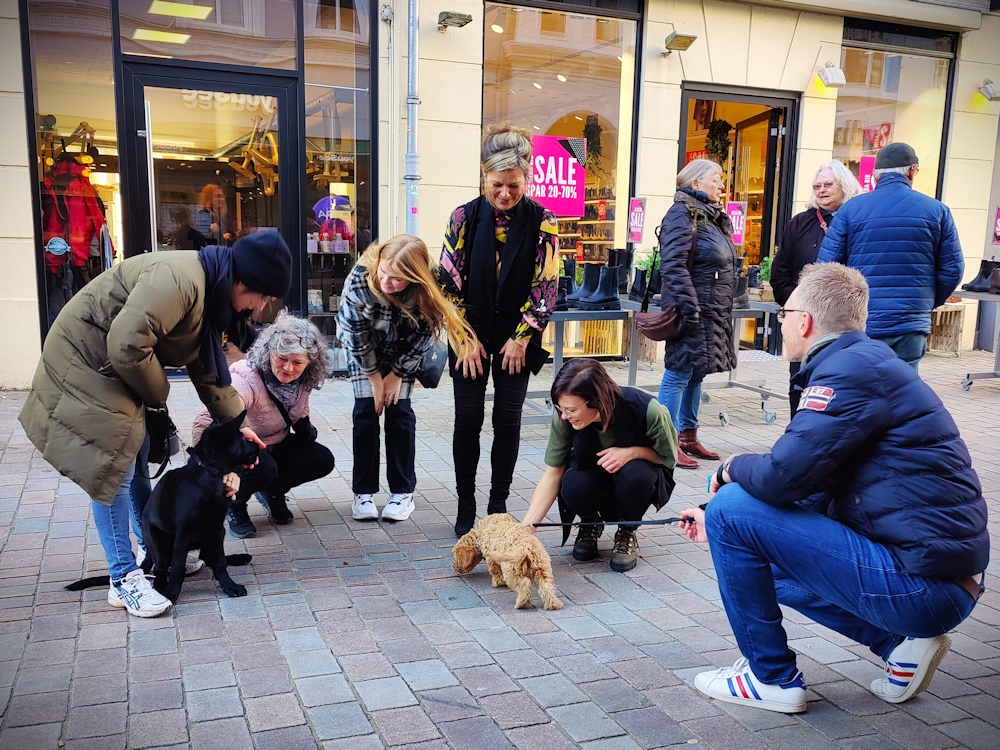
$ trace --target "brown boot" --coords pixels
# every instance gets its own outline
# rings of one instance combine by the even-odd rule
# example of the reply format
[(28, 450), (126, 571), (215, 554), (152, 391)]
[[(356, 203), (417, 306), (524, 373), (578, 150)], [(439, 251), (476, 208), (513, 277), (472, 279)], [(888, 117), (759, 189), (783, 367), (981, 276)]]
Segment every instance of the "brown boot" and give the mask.
[(680, 448), (678, 448), (677, 455), (677, 468), (686, 469), (695, 469), (699, 468), (698, 462), (687, 457)]
[(679, 434), (679, 446), (682, 451), (690, 455), (707, 460), (719, 460), (719, 454), (708, 450), (705, 446), (701, 444), (697, 437), (697, 428), (683, 430)]

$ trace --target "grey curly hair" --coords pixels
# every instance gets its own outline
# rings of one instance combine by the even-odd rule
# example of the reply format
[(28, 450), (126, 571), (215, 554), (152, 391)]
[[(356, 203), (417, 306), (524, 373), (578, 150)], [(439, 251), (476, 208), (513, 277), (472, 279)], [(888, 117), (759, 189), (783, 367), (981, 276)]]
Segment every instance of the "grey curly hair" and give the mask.
[(288, 355), (304, 353), (309, 356), (310, 361), (299, 380), (302, 386), (310, 390), (319, 390), (332, 370), (332, 363), (325, 338), (316, 326), (307, 319), (297, 317), (282, 309), (273, 323), (264, 328), (247, 355), (247, 360), (251, 367), (262, 372), (268, 371), (271, 366), (271, 354)]

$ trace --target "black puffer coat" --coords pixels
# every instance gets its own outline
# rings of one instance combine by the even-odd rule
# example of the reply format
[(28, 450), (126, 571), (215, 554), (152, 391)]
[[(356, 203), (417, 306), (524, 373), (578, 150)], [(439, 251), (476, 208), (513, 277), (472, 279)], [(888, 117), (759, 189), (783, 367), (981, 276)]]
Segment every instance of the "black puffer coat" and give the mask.
[[(731, 239), (731, 223), (719, 206), (711, 204), (705, 192), (681, 188), (675, 195), (675, 202), (665, 215), (660, 228), (659, 243), (661, 258), (661, 308), (676, 304), (689, 332), (665, 345), (664, 367), (673, 371), (691, 368), (696, 372), (707, 374), (732, 370), (735, 366), (732, 311), (736, 280), (737, 257)], [(693, 217), (697, 219), (698, 233), (692, 271), (688, 273), (687, 260), (691, 246)]]

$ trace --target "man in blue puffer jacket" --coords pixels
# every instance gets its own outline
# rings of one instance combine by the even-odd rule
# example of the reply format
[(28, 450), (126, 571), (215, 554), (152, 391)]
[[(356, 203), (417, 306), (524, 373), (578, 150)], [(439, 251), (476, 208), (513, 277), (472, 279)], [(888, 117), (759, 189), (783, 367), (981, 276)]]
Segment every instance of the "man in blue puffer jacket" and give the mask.
[(877, 181), (875, 190), (852, 199), (837, 212), (819, 252), (818, 262), (838, 262), (858, 270), (866, 277), (871, 289), (867, 334), (886, 343), (905, 361), (915, 369), (926, 351), (926, 338), (931, 333), (930, 311), (946, 301), (961, 280), (964, 262), (957, 232), (950, 210), (944, 204), (913, 189), (911, 185), (919, 167), (915, 151), (906, 143), (893, 143), (881, 149), (876, 157), (874, 175)]
[(901, 703), (926, 688), (951, 643), (946, 633), (968, 616), (983, 590), (980, 576), (990, 560), (986, 505), (968, 451), (953, 420), (935, 393), (883, 343), (866, 337), (868, 287), (860, 272), (837, 264), (813, 264), (803, 270), (799, 284), (780, 313), (786, 357), (803, 363), (793, 381), (803, 387), (799, 409), (769, 454), (732, 456), (721, 466), (711, 487), (718, 492), (703, 511), (691, 509), (681, 513), (697, 522), (687, 530), (690, 538), (710, 542), (722, 600), (743, 657), (732, 667), (699, 674), (694, 684), (703, 692), (719, 700), (790, 713), (806, 709), (805, 685), (781, 624), (780, 602), (869, 648), (886, 663), (886, 677), (872, 682), (871, 690), (885, 702)]

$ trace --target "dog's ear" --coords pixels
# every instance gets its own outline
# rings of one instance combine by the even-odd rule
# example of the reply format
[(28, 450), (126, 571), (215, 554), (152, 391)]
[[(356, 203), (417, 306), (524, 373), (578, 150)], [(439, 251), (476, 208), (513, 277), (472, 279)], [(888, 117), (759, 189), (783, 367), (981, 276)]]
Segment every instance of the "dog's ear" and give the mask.
[(229, 422), (228, 421), (227, 426), (232, 426), (237, 432), (240, 429), (245, 419), (248, 411), (244, 409), (239, 415)]
[(469, 532), (458, 541), (453, 548), (454, 562), (454, 568), (457, 573), (464, 574), (470, 572), (482, 560), (482, 556), (476, 547), (474, 541), (473, 533)]

